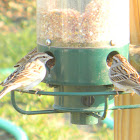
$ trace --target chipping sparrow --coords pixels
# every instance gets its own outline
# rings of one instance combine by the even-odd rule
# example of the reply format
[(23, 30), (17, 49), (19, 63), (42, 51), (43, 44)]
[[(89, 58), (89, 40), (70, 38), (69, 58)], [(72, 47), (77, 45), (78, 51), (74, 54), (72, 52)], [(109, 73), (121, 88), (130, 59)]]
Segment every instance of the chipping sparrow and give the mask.
[(3, 90), (0, 91), (0, 99), (7, 93), (13, 90), (18, 89), (28, 91), (30, 89), (31, 89), (42, 81), (45, 77), (47, 71), (45, 65), (45, 64), (48, 60), (53, 59), (53, 57), (48, 55), (49, 54), (43, 53), (36, 53), (32, 55), (28, 61), (21, 66), (19, 67), (9, 76), (2, 82), (2, 86), (4, 86)]
[(20, 60), (15, 64), (17, 65), (14, 65), (14, 67), (18, 67), (22, 65), (27, 62), (30, 57), (35, 53), (37, 53), (37, 47), (36, 47), (32, 50)]
[(119, 54), (117, 54), (113, 56), (113, 62), (110, 68), (109, 72), (109, 76), (111, 81), (114, 85), (115, 86), (120, 89), (124, 91), (129, 91), (133, 92), (132, 91), (138, 94), (139, 96), (140, 94), (140, 77), (138, 73), (130, 64), (126, 59), (126, 58)]

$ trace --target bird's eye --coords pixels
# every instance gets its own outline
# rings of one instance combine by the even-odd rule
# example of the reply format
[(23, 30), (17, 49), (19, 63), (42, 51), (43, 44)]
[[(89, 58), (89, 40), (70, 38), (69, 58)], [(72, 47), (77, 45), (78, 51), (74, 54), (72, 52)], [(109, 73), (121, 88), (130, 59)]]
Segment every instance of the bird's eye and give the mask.
[(115, 59), (113, 59), (115, 63), (119, 62)]
[(44, 55), (43, 58), (46, 58)]

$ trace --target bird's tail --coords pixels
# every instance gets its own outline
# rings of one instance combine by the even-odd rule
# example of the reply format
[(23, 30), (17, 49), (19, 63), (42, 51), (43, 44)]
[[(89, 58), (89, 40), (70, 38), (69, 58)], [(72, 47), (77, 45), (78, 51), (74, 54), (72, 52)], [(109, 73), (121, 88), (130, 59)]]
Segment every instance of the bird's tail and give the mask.
[(140, 95), (140, 85), (139, 87), (135, 87), (134, 89), (135, 93), (138, 93), (136, 94)]
[(9, 92), (11, 91), (9, 87), (4, 87), (0, 92), (0, 99)]

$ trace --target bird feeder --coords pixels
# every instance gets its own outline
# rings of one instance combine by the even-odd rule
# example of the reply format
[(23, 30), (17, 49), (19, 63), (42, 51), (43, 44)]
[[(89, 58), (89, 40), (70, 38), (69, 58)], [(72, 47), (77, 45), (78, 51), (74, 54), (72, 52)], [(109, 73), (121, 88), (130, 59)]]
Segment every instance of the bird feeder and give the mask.
[[(110, 80), (108, 75), (109, 67), (108, 60), (114, 55), (118, 53), (122, 54), (124, 57), (128, 58), (129, 44), (129, 1), (125, 0), (77, 0), (79, 1), (71, 0), (37, 0), (37, 43), (39, 52), (45, 52), (54, 57), (54, 59), (49, 61), (46, 66), (49, 70), (49, 74), (46, 77), (43, 82), (47, 83), (54, 88), (54, 92), (51, 93), (47, 92), (39, 91), (38, 94), (46, 95), (50, 95), (54, 96), (54, 101), (53, 110), (48, 110), (31, 112), (23, 111), (17, 107), (15, 103), (14, 94), (12, 94), (12, 100), (16, 109), (22, 113), (27, 114), (59, 113), (71, 112), (71, 122), (74, 124), (96, 124), (99, 118), (104, 119), (106, 115), (107, 109), (114, 109), (118, 108), (114, 106), (114, 96), (116, 93), (112, 89), (112, 84)], [(131, 106), (134, 107), (140, 107), (138, 106)]]

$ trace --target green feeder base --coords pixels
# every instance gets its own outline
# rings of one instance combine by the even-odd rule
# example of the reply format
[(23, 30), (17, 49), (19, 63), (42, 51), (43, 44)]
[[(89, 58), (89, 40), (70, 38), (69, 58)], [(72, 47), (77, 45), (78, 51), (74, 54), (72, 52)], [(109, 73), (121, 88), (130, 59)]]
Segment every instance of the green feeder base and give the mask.
[[(84, 95), (86, 96), (55, 96), (54, 99), (54, 109), (61, 111), (67, 112), (71, 112), (71, 123), (75, 124), (88, 125), (97, 124), (98, 122), (98, 118), (94, 116), (96, 115), (96, 114), (104, 112), (106, 99), (105, 96), (88, 96)], [(59, 87), (55, 88), (55, 92), (92, 92), (97, 92), (102, 89), (103, 90), (105, 91), (105, 87), (103, 85), (103, 87), (101, 86), (98, 88), (94, 86), (57, 86)], [(111, 96), (109, 98), (109, 107), (110, 105), (112, 106), (113, 101), (114, 103), (114, 98), (115, 97)], [(95, 115), (92, 114), (96, 113), (95, 114)]]

